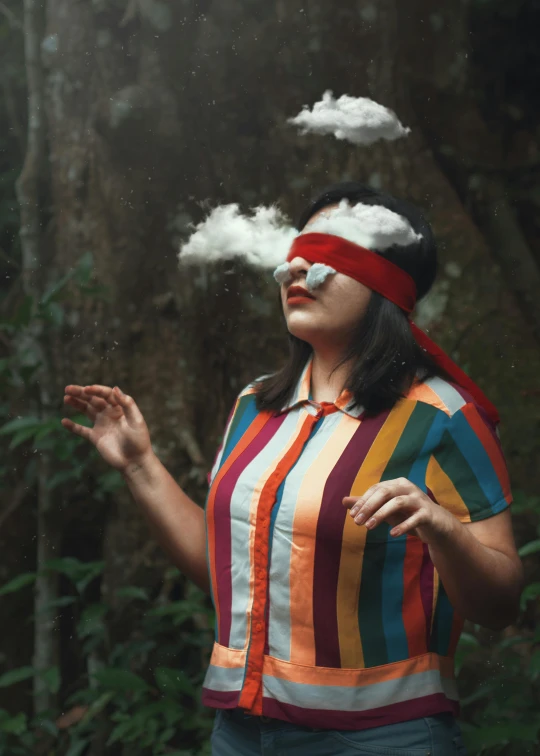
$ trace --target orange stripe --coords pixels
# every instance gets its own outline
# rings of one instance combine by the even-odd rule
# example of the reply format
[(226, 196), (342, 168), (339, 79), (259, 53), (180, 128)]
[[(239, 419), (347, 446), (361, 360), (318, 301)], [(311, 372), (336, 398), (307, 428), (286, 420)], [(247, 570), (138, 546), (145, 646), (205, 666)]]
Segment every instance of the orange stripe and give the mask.
[[(251, 632), (251, 609), (253, 600), (255, 581), (255, 540), (257, 521), (259, 511), (260, 499), (260, 494), (265, 488), (270, 477), (275, 473), (277, 468), (276, 459), (274, 458), (271, 465), (265, 470), (258, 480), (254, 488), (249, 511), (249, 521), (251, 525), (249, 532), (249, 552), (250, 556), (249, 565), (250, 572), (249, 591), (249, 596), (247, 606), (247, 618), (246, 627), (245, 648), (248, 648)], [(282, 450), (285, 454), (290, 449), (301, 430), (303, 419), (300, 414), (295, 428), (291, 433), (288, 443)]]
[(245, 664), (246, 654), (245, 650), (230, 649), (217, 643), (214, 643), (210, 661), (211, 665), (232, 669), (243, 668)]
[[(315, 554), (318, 520), (326, 482), (358, 427), (358, 421), (344, 415), (333, 432), (330, 440), (323, 448), (306, 473), (297, 497), (294, 517), (290, 566), (290, 614), (291, 638), (290, 661), (295, 663), (315, 665), (316, 658), (313, 613), (313, 602)], [(336, 502), (336, 506), (342, 506), (340, 502)]]
[(412, 386), (406, 397), (409, 400), (421, 401), (440, 409), (445, 412), (445, 414), (449, 415), (450, 411), (446, 404), (442, 400), (440, 396), (429, 386), (424, 383), (417, 383)]
[(254, 543), (255, 564), (254, 595), (252, 609), (251, 642), (243, 689), (239, 700), (238, 705), (258, 715), (261, 702), (260, 692), (265, 639), (265, 619), (264, 615), (268, 577), (267, 569), (269, 546), (268, 541), (271, 511), (275, 501), (277, 489), (299, 456), (305, 443), (318, 419), (318, 416), (308, 414), (297, 438), (288, 451), (281, 459), (274, 472), (269, 478), (261, 494), (257, 514), (257, 522)]
[(419, 538), (409, 535), (406, 542), (406, 550), (403, 569), (403, 621), (407, 638), (409, 656), (417, 656), (427, 652), (426, 643), (426, 619), (420, 589), (420, 575), (423, 558), (423, 543)]
[(471, 521), (470, 513), (468, 508), (449, 477), (440, 466), (434, 456), (431, 456), (426, 469), (426, 486), (436, 495), (437, 503), (442, 506), (456, 517), (460, 522), (467, 523)]
[(473, 404), (468, 404), (463, 407), (462, 412), (465, 417), (481, 442), (490, 460), (499, 480), (504, 496), (508, 504), (512, 504), (512, 496), (508, 470), (503, 456), (497, 443), (491, 434), (488, 428), (476, 409)]
[(215, 500), (219, 484), (234, 463), (245, 450), (272, 416), (272, 413), (265, 411), (258, 414), (252, 423), (235, 446), (231, 453), (216, 475), (212, 486), (209, 493), (206, 510), (206, 518), (210, 575), (215, 608), (217, 620), (217, 625), (219, 628), (220, 616), (219, 598), (217, 588), (217, 580), (215, 568), (215, 539), (214, 510)]
[(439, 669), (444, 677), (453, 678), (454, 674), (452, 659), (430, 652), (412, 658), (379, 666), (360, 669), (343, 669), (297, 665), (271, 657), (266, 657), (264, 663), (264, 674), (292, 682), (317, 686), (329, 686), (362, 687), (402, 678), (407, 676), (432, 670)]
[[(357, 606), (361, 581), (363, 556), (367, 529), (363, 526), (356, 525), (351, 517), (347, 515), (344, 525), (337, 594), (338, 624), (341, 664), (345, 668), (360, 668), (364, 666), (364, 656), (358, 620)], [(351, 489), (350, 496), (361, 496), (369, 488), (380, 481), (382, 475), (408, 421), (416, 405), (414, 401), (400, 401), (395, 406), (384, 423), (363, 462)]]

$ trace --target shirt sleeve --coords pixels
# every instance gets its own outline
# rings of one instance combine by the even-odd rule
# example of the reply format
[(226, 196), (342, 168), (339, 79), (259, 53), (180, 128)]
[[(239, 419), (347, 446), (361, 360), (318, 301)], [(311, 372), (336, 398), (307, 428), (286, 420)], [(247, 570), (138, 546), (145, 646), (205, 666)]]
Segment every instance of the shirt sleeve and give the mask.
[(496, 431), (488, 419), (482, 416), (474, 403), (469, 402), (451, 416), (447, 416), (442, 420), (443, 428), (440, 440), (431, 454), (426, 473), (426, 487), (434, 501), (448, 510), (464, 523), (479, 521), (491, 517), (509, 507), (512, 502), (512, 495), (507, 467), (502, 448)]

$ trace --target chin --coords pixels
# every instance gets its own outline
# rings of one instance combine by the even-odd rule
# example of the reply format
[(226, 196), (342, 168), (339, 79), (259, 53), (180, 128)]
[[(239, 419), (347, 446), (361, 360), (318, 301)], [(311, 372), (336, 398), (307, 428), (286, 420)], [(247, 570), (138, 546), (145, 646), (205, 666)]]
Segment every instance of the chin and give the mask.
[(295, 337), (312, 345), (321, 338), (321, 328), (316, 326), (315, 324), (302, 323), (294, 322), (294, 318), (287, 321), (287, 326), (290, 333)]

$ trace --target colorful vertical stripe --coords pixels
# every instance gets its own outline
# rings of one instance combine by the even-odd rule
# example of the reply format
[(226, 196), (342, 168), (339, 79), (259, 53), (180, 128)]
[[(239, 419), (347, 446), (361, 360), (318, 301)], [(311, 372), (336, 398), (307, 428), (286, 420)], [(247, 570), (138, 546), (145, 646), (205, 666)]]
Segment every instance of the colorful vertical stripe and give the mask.
[(493, 515), (512, 504), (507, 470), (498, 436), (468, 396), (440, 377), (416, 384), (391, 410), (368, 418), (346, 390), (333, 402), (315, 403), (311, 394), (311, 363), (307, 363), (288, 405), (277, 413), (256, 411), (254, 384), (240, 394), (228, 419), (223, 440), (212, 469), (206, 507), (208, 558), (212, 593), (216, 611), (216, 642), (204, 684), (203, 702), (218, 708), (240, 707), (253, 714), (262, 713), (301, 725), (361, 729), (447, 711), (458, 713), (459, 705), (452, 662), (463, 624), (445, 592), (426, 545), (413, 533), (391, 538), (386, 521), (370, 531), (355, 524), (342, 503), (345, 496), (362, 496), (373, 484), (406, 477), (464, 524)]

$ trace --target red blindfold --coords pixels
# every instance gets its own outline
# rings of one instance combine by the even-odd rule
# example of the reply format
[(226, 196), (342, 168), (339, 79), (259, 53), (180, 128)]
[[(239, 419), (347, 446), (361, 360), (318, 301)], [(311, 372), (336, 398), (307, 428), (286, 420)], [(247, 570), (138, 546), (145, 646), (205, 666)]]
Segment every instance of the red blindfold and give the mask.
[[(413, 279), (403, 270), (380, 255), (341, 237), (322, 233), (305, 233), (296, 238), (287, 257), (288, 262), (298, 256), (310, 262), (325, 264), (363, 284), (391, 301), (409, 315), (414, 308), (416, 301), (416, 286)], [(450, 357), (419, 328), (409, 320), (412, 333), (416, 341), (452, 379), (457, 384), (466, 390), (485, 411), (494, 424), (498, 424), (500, 419), (496, 408), (487, 398), (478, 386), (452, 361)]]

